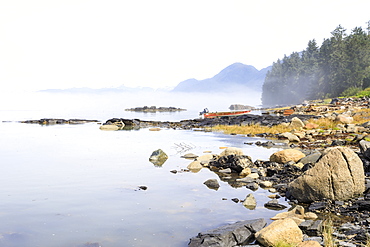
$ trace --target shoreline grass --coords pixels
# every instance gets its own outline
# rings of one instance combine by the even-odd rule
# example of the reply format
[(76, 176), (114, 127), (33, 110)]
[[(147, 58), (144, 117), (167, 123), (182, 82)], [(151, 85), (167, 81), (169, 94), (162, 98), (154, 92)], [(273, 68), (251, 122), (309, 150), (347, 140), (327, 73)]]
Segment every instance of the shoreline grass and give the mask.
[[(277, 125), (269, 127), (270, 126), (262, 126), (258, 124), (251, 124), (243, 126), (239, 125), (217, 125), (212, 127), (212, 131), (222, 132), (226, 134), (240, 134), (249, 135), (247, 134), (253, 135), (265, 133), (272, 134), (277, 134), (286, 132), (290, 132), (295, 129), (284, 124)], [(319, 129), (337, 129), (337, 125), (341, 122), (324, 117), (322, 118), (314, 119), (314, 118), (307, 120), (306, 123), (310, 123), (317, 124)], [(352, 112), (353, 116), (353, 124), (357, 124), (359, 125), (364, 123), (370, 121), (370, 109), (358, 109)]]
[(212, 131), (217, 131), (222, 132), (226, 134), (242, 134), (246, 135), (250, 134), (252, 135), (264, 133), (275, 134), (292, 131), (291, 130), (294, 128), (287, 127), (282, 125), (278, 125), (270, 127), (266, 126), (262, 126), (258, 124), (254, 124), (250, 125), (243, 126), (237, 125), (217, 125), (213, 127), (212, 126)]

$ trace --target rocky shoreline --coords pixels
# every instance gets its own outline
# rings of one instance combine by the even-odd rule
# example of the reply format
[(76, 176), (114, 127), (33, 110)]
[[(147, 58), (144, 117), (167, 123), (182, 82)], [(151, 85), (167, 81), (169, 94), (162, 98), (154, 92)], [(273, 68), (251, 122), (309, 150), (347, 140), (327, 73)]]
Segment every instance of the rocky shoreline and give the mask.
[[(235, 149), (229, 149), (218, 155), (207, 155), (194, 158), (187, 168), (190, 172), (202, 169), (209, 169), (217, 174), (222, 181), (226, 181), (232, 186), (239, 187), (244, 186), (251, 190), (250, 196), (245, 198), (236, 198), (232, 200), (248, 207), (251, 200), (253, 204), (253, 192), (260, 187), (267, 189), (271, 192), (271, 201), (264, 206), (278, 211), (284, 207), (277, 202), (275, 198), (284, 197), (291, 206), (285, 216), (278, 214), (269, 226), (256, 229), (250, 221), (240, 229), (248, 229), (251, 235), (243, 240), (234, 241), (241, 224), (231, 225), (201, 233), (190, 241), (189, 246), (268, 246), (277, 240), (267, 240), (266, 233), (271, 225), (280, 230), (278, 236), (301, 246), (326, 246), (324, 235), (324, 220), (330, 218), (333, 222), (333, 241), (338, 246), (366, 246), (370, 229), (370, 123), (352, 124), (354, 116), (369, 108), (369, 99), (338, 99), (326, 105), (309, 104), (296, 106), (286, 109), (271, 109), (267, 114), (255, 115), (251, 114), (235, 117), (225, 117), (213, 119), (194, 119), (175, 122), (144, 121), (137, 119), (111, 118), (99, 127), (105, 130), (115, 130), (139, 128), (162, 128), (203, 130), (207, 131), (217, 125), (246, 125), (257, 124), (270, 127), (281, 124), (294, 127), (291, 132), (278, 134), (260, 133), (255, 136), (273, 139), (266, 142), (244, 143), (248, 145), (259, 145), (268, 147), (285, 144), (284, 152), (272, 155), (268, 161), (257, 160), (253, 162), (250, 157)], [(308, 124), (306, 120), (326, 118), (339, 122), (333, 129), (325, 129)], [(52, 121), (46, 119), (24, 123), (63, 123), (63, 121)], [(206, 181), (204, 185), (217, 190), (217, 181)], [(256, 219), (259, 225), (263, 225), (260, 220)], [(275, 231), (271, 230), (267, 236)], [(232, 237), (234, 242), (230, 242)]]

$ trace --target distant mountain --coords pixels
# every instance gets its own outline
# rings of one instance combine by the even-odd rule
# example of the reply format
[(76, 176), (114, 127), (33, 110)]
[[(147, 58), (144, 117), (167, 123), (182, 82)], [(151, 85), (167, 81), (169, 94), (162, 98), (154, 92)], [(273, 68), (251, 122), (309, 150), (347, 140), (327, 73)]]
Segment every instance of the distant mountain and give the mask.
[(227, 91), (231, 91), (237, 89), (251, 89), (257, 91), (262, 91), (262, 86), (267, 72), (272, 66), (262, 69), (263, 70), (258, 70), (254, 67), (250, 65), (246, 65), (241, 63), (234, 63), (224, 69), (216, 75), (214, 77), (202, 80), (198, 80), (193, 78), (181, 82), (171, 91), (176, 92), (211, 92), (218, 91), (222, 90), (223, 92)]

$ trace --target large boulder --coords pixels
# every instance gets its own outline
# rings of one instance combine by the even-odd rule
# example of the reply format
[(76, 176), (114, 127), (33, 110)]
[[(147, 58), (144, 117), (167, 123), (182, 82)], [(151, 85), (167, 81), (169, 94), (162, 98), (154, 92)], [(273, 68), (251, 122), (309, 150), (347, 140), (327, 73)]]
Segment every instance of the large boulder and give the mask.
[(233, 224), (229, 224), (212, 230), (207, 231), (203, 233), (199, 233), (196, 237), (191, 238), (188, 246), (193, 247), (206, 247), (210, 246), (215, 247), (226, 247), (246, 244), (254, 239), (254, 234), (262, 229), (266, 225), (266, 221), (261, 218), (261, 219), (241, 221)]
[(258, 242), (265, 246), (274, 246), (283, 241), (292, 244), (298, 244), (302, 242), (303, 238), (303, 234), (302, 232), (294, 220), (290, 218), (284, 218), (286, 219), (274, 221), (269, 225), (256, 233), (255, 236)]
[(302, 158), (305, 157), (305, 153), (304, 155), (301, 151), (294, 149), (286, 149), (273, 153), (270, 157), (270, 161), (273, 162), (281, 163), (283, 164), (287, 162), (292, 161), (296, 162)]
[(347, 200), (355, 196), (363, 193), (365, 189), (365, 179), (363, 165), (361, 160), (355, 152), (348, 148), (342, 147), (333, 147), (325, 150), (323, 155), (313, 168), (307, 170), (304, 174), (288, 184), (288, 188), (287, 189), (291, 196), (292, 196), (301, 202), (310, 202), (325, 199), (323, 198), (334, 200)]

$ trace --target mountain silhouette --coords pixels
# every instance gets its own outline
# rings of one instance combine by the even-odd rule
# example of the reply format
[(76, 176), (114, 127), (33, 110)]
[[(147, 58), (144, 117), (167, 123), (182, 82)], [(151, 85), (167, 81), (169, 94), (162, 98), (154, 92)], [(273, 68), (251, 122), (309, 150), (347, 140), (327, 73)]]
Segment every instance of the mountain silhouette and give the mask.
[(262, 91), (262, 86), (267, 72), (272, 66), (262, 69), (263, 70), (258, 70), (253, 66), (240, 63), (235, 63), (230, 65), (211, 78), (206, 79), (202, 80), (198, 80), (193, 78), (181, 82), (171, 91), (178, 92), (213, 92), (222, 90), (223, 92), (236, 90), (243, 89), (250, 89), (256, 91)]

